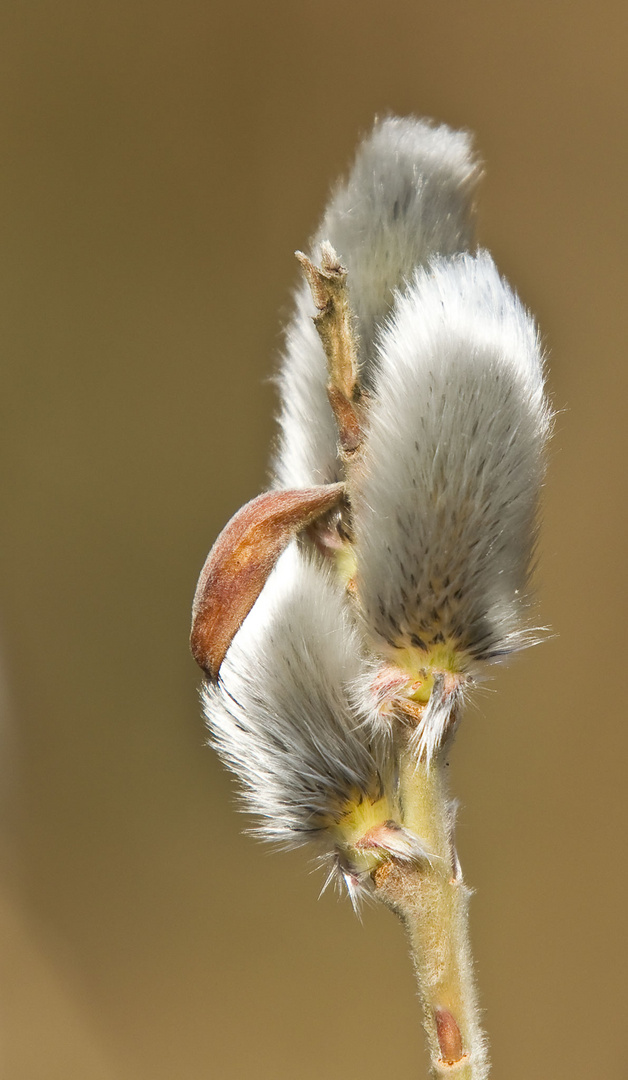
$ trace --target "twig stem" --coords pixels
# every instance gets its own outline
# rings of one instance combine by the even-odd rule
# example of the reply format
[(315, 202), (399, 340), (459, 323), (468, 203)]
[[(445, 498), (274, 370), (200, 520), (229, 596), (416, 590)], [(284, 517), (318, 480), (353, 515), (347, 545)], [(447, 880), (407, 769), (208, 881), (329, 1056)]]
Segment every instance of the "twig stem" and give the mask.
[(468, 936), (468, 902), (470, 893), (463, 881), (453, 841), (453, 809), (447, 793), (442, 756), (428, 767), (405, 748), (401, 754), (400, 790), (401, 812), (404, 825), (418, 836), (432, 855), (431, 861), (415, 864), (394, 860), (384, 864), (375, 874), (376, 893), (402, 919), (407, 931), (422, 1002), (433, 1076), (459, 1080), (485, 1080), (488, 1070), (484, 1039), (478, 1020), (478, 1012)]
[(332, 246), (327, 242), (322, 245), (320, 266), (316, 266), (310, 259), (301, 252), (296, 253), (311, 291), (318, 312), (314, 321), (326, 355), (328, 370), (328, 397), (337, 422), (341, 454), (349, 458), (359, 448), (362, 438), (362, 432), (359, 411), (360, 388), (358, 370), (358, 351), (354, 328), (354, 319), (349, 302), (346, 280), (348, 275)]

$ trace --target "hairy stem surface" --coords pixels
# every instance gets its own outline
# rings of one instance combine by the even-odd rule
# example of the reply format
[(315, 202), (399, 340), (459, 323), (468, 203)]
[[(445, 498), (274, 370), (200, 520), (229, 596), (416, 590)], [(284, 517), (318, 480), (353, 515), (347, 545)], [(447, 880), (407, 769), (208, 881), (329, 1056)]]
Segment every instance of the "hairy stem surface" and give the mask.
[(478, 1011), (468, 934), (468, 903), (470, 892), (464, 884), (453, 841), (453, 808), (446, 789), (443, 758), (433, 760), (429, 768), (407, 750), (403, 750), (400, 762), (400, 808), (404, 825), (419, 837), (432, 858), (413, 864), (394, 859), (382, 865), (375, 873), (376, 894), (402, 919), (407, 931), (422, 1002), (433, 1076), (455, 1078), (459, 1080), (485, 1080), (488, 1070), (484, 1038), (478, 1020)]

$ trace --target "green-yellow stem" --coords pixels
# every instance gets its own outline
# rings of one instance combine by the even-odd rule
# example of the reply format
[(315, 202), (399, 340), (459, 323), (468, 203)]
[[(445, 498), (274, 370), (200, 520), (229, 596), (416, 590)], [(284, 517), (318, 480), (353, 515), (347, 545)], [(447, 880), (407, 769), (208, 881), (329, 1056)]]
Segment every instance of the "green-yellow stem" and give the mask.
[(478, 1021), (478, 1013), (468, 937), (468, 890), (463, 882), (452, 837), (452, 811), (446, 788), (443, 760), (432, 761), (430, 768), (416, 759), (409, 749), (403, 749), (400, 762), (400, 809), (403, 825), (420, 838), (432, 860), (414, 864), (392, 859), (375, 872), (376, 891), (380, 899), (399, 915), (407, 930), (421, 998), (434, 1077), (450, 1077), (454, 1080), (485, 1080), (488, 1070), (483, 1036)]

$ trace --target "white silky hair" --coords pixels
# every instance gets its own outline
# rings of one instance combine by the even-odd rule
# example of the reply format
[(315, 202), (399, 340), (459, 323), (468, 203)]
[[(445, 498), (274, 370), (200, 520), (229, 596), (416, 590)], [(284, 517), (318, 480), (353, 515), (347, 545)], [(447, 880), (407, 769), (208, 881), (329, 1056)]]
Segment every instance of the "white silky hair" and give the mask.
[(258, 818), (257, 833), (292, 847), (315, 837), (324, 839), (325, 829), (335, 826), (349, 802), (381, 796), (382, 776), (363, 725), (359, 726), (347, 700), (346, 685), (355, 678), (361, 667), (360, 641), (349, 617), (341, 589), (327, 568), (317, 565), (293, 543), (283, 554), (230, 647), (221, 668), (218, 684), (204, 686), (203, 702), (212, 744), (243, 784), (244, 806)]
[(437, 753), (451, 730), (450, 724), (457, 724), (464, 701), (466, 688), (462, 686), (450, 694), (443, 694), (443, 676), (440, 674), (435, 677), (434, 685), (427, 705), (420, 720), (410, 738), (410, 745), (417, 760), (423, 759), (429, 768)]
[[(418, 266), (426, 263), (435, 254), (447, 255), (469, 249), (473, 243), (473, 199), (481, 171), (469, 134), (423, 120), (391, 117), (377, 123), (369, 136), (361, 144), (347, 181), (336, 188), (310, 251), (314, 262), (320, 261), (321, 243), (329, 241), (346, 267), (349, 297), (355, 316), (362, 384), (368, 389), (374, 381), (376, 331), (391, 311), (395, 291), (403, 286)], [(337, 430), (326, 395), (327, 371), (324, 352), (311, 318), (316, 313), (307, 285), (303, 284), (296, 294), (296, 312), (287, 329), (282, 369), (279, 379), (282, 400), (279, 447), (275, 464), (277, 486), (298, 487), (337, 481), (341, 472), (337, 454)]]
[(419, 657), (441, 642), (452, 643), (470, 662), (495, 659), (530, 642), (527, 584), (534, 545), (537, 502), (543, 474), (543, 447), (550, 428), (550, 410), (544, 395), (542, 354), (535, 324), (485, 252), (436, 260), (426, 269), (418, 270), (408, 290), (398, 297), (387, 328), (380, 338), (378, 373), (369, 409), (363, 460), (353, 492), (358, 591), (365, 619), (378, 648), (394, 659), (394, 649), (415, 649)]

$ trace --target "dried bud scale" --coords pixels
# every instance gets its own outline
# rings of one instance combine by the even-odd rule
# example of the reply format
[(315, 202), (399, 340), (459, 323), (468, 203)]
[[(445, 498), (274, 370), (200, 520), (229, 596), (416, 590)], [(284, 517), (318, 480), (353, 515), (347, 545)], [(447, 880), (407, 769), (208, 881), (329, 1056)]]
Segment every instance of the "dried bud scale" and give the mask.
[(296, 491), (267, 492), (257, 497), (240, 509), (225, 527), (212, 548), (201, 573), (194, 598), (191, 649), (195, 659), (210, 678), (216, 678), (233, 637), (251, 609), (277, 559), (293, 537), (338, 504), (343, 495), (343, 485), (337, 484)]
[(485, 1041), (480, 1028), (468, 941), (468, 898), (453, 840), (454, 804), (448, 795), (444, 765), (468, 692), (487, 665), (531, 643), (529, 574), (536, 533), (536, 509), (551, 418), (543, 387), (542, 358), (535, 325), (485, 252), (473, 252), (473, 198), (480, 171), (467, 134), (412, 119), (379, 122), (360, 148), (348, 180), (333, 195), (308, 257), (299, 255), (306, 278), (288, 334), (280, 385), (282, 401), (275, 487), (236, 515), (210, 553), (195, 598), (192, 651), (208, 675), (203, 701), (213, 744), (242, 782), (244, 800), (264, 837), (291, 846), (313, 841), (332, 878), (344, 883), (354, 907), (364, 895), (380, 900), (398, 914), (407, 928), (421, 996), (433, 1075), (485, 1080), (488, 1070)]

